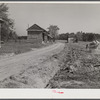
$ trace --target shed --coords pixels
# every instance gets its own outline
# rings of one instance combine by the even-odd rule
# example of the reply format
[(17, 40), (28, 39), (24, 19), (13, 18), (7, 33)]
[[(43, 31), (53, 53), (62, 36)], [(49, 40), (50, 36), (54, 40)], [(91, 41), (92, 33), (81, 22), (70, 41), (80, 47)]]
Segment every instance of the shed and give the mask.
[(49, 36), (49, 33), (47, 31), (36, 24), (33, 25), (27, 29), (28, 38), (27, 36), (28, 42), (35, 43), (46, 43), (50, 40), (51, 36)]

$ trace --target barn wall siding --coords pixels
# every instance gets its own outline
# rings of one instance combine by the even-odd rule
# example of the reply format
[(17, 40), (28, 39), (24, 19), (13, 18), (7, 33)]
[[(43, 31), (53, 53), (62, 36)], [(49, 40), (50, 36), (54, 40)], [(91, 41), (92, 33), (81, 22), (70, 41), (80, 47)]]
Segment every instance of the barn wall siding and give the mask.
[(36, 32), (38, 31), (34, 32), (36, 31), (29, 31), (28, 34), (28, 42), (35, 43), (42, 43), (43, 39), (42, 37), (42, 33), (40, 32)]

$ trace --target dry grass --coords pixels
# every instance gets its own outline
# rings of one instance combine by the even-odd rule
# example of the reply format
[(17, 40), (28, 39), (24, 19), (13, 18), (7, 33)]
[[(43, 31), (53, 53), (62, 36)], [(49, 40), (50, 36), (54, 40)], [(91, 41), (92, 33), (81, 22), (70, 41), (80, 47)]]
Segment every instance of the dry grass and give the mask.
[(17, 42), (11, 41), (13, 42), (9, 42), (2, 44), (2, 48), (0, 48), (0, 55), (7, 53), (11, 53), (18, 54), (23, 53), (29, 51), (33, 48), (38, 48), (46, 46), (46, 45), (41, 44), (37, 43), (32, 43), (34, 44), (30, 43), (29, 43), (25, 41)]

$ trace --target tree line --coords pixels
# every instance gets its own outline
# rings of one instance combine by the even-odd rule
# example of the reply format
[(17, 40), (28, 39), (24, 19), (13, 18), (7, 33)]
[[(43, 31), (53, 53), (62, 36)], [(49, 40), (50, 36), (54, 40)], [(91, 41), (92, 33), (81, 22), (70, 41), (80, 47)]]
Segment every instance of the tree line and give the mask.
[(72, 32), (74, 33), (65, 33), (59, 34), (58, 39), (61, 40), (68, 40), (68, 38), (72, 38), (70, 37), (77, 39), (79, 41), (91, 41), (100, 39), (100, 34), (96, 33), (92, 33), (91, 31), (91, 33), (87, 32), (84, 32), (80, 31), (76, 33)]

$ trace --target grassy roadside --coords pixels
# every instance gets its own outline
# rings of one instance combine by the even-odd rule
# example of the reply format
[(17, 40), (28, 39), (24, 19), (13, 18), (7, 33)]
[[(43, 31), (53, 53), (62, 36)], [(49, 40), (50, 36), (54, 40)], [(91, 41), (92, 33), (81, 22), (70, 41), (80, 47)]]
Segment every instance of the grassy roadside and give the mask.
[(99, 58), (100, 60), (100, 55), (96, 55), (86, 50), (85, 47), (86, 43), (80, 42), (81, 43), (67, 44), (66, 45), (62, 54), (63, 55), (59, 55), (59, 56), (63, 56), (59, 60), (60, 64), (59, 62), (60, 69), (55, 75), (49, 82), (47, 88), (100, 88), (100, 63)]
[(30, 51), (30, 49), (31, 51), (33, 47), (33, 49), (36, 48), (40, 48), (53, 44), (51, 43), (43, 44), (35, 43), (31, 44), (33, 43), (29, 43), (26, 41), (16, 42), (12, 41), (14, 42), (9, 42), (2, 44), (2, 48), (0, 48), (0, 55), (7, 54), (11, 53), (18, 54)]

